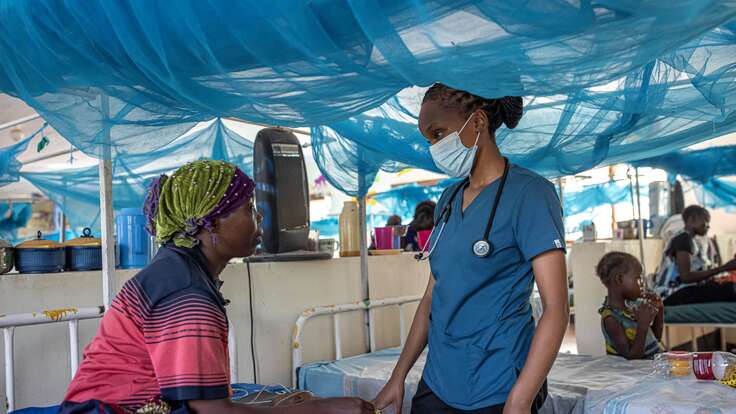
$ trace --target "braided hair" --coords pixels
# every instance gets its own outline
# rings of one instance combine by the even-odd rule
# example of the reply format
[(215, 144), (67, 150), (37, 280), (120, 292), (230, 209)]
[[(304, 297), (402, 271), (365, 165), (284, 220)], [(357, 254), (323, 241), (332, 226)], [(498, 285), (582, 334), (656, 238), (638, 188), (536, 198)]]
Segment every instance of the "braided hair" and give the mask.
[(604, 285), (608, 285), (616, 275), (625, 274), (636, 269), (637, 266), (641, 266), (637, 258), (630, 254), (623, 252), (609, 252), (601, 258), (596, 268), (596, 274)]
[(440, 83), (436, 83), (428, 89), (423, 99), (423, 104), (429, 101), (439, 101), (444, 107), (458, 110), (466, 116), (470, 116), (474, 111), (481, 110), (485, 112), (489, 120), (488, 130), (491, 136), (495, 136), (495, 132), (503, 123), (507, 128), (512, 129), (516, 127), (521, 119), (523, 114), (523, 99), (518, 96), (508, 96), (492, 99), (487, 99), (462, 90), (455, 89)]

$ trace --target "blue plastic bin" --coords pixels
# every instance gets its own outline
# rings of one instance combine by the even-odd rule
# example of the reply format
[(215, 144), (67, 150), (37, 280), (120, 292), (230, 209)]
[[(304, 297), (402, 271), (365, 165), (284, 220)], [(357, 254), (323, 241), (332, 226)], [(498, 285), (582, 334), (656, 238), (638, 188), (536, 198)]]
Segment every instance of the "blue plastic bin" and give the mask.
[(120, 254), (120, 268), (124, 269), (143, 268), (150, 262), (150, 237), (146, 229), (146, 219), (141, 209), (127, 208), (119, 211), (116, 217), (116, 238)]

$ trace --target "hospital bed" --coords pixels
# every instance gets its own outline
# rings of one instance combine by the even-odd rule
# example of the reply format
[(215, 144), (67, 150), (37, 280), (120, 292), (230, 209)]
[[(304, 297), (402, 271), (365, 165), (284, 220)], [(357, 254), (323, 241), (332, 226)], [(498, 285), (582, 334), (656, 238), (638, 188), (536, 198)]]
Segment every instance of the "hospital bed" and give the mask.
[(724, 302), (722, 303), (706, 303), (672, 306), (665, 307), (665, 341), (668, 348), (672, 345), (670, 339), (670, 327), (677, 327), (690, 328), (691, 333), (692, 349), (698, 352), (696, 329), (700, 329), (702, 335), (705, 328), (715, 328), (721, 330), (721, 349), (726, 351), (726, 334), (725, 329), (736, 329), (736, 303), (730, 302)]
[[(73, 307), (26, 313), (0, 315), (0, 330), (3, 336), (4, 360), (4, 371), (6, 407), (8, 413), (15, 411), (15, 377), (14, 338), (16, 329), (24, 327), (63, 323), (68, 324), (70, 361), (69, 378), (73, 379), (79, 366), (79, 321), (102, 318), (104, 311), (104, 306), (81, 308)], [(237, 345), (235, 332), (232, 323), (228, 320), (228, 346), (230, 378), (231, 383), (235, 384), (238, 378), (237, 363)], [(31, 409), (27, 410), (26, 414), (42, 414), (54, 407)]]
[[(707, 413), (736, 414), (736, 391), (723, 385), (689, 380), (678, 381), (654, 377), (651, 373), (651, 361), (629, 361), (613, 356), (592, 357), (583, 355), (559, 354), (548, 378), (549, 396), (542, 410), (542, 414), (620, 413), (625, 414), (703, 414)], [(370, 353), (343, 358), (339, 336), (339, 315), (346, 312), (367, 311), (369, 321), (374, 321), (377, 308), (400, 306), (402, 346), (406, 333), (404, 309), (408, 303), (418, 301), (419, 297), (405, 297), (310, 309), (304, 312), (297, 321), (292, 338), (294, 379), (294, 386), (323, 397), (355, 396), (371, 401), (388, 380), (400, 354), (401, 347), (378, 350), (372, 342)], [(302, 363), (302, 353), (305, 346), (302, 336), (309, 320), (316, 317), (332, 317), (334, 322), (336, 360)], [(411, 398), (416, 391), (426, 359), (425, 350), (407, 377), (402, 412), (410, 412)], [(369, 329), (376, 329), (372, 322)]]

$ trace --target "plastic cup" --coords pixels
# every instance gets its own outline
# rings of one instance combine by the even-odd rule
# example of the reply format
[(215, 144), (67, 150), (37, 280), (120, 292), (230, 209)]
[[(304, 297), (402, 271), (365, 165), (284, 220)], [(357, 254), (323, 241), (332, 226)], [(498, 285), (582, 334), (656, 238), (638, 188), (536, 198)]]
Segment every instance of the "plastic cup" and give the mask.
[(431, 234), (431, 230), (422, 230), (417, 233), (417, 238), (418, 246), (420, 251), (425, 249), (425, 246), (427, 243)]
[(389, 250), (393, 249), (394, 240), (392, 227), (378, 227), (374, 229), (375, 233), (375, 241), (376, 249), (381, 250)]

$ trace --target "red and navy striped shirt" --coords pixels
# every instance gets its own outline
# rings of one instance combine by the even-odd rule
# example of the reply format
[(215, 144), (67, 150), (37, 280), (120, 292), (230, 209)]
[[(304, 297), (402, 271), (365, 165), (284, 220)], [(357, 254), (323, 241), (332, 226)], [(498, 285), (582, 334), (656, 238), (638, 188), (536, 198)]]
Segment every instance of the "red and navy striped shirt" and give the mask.
[(172, 402), (179, 402), (228, 398), (229, 393), (228, 324), (224, 306), (225, 302), (215, 281), (208, 274), (205, 258), (199, 249), (183, 249), (167, 245), (161, 249), (150, 265), (125, 284), (102, 319), (98, 332), (90, 344), (85, 348), (83, 361), (67, 392), (64, 406), (70, 409), (71, 402), (81, 403), (93, 400), (134, 410), (157, 398)]

